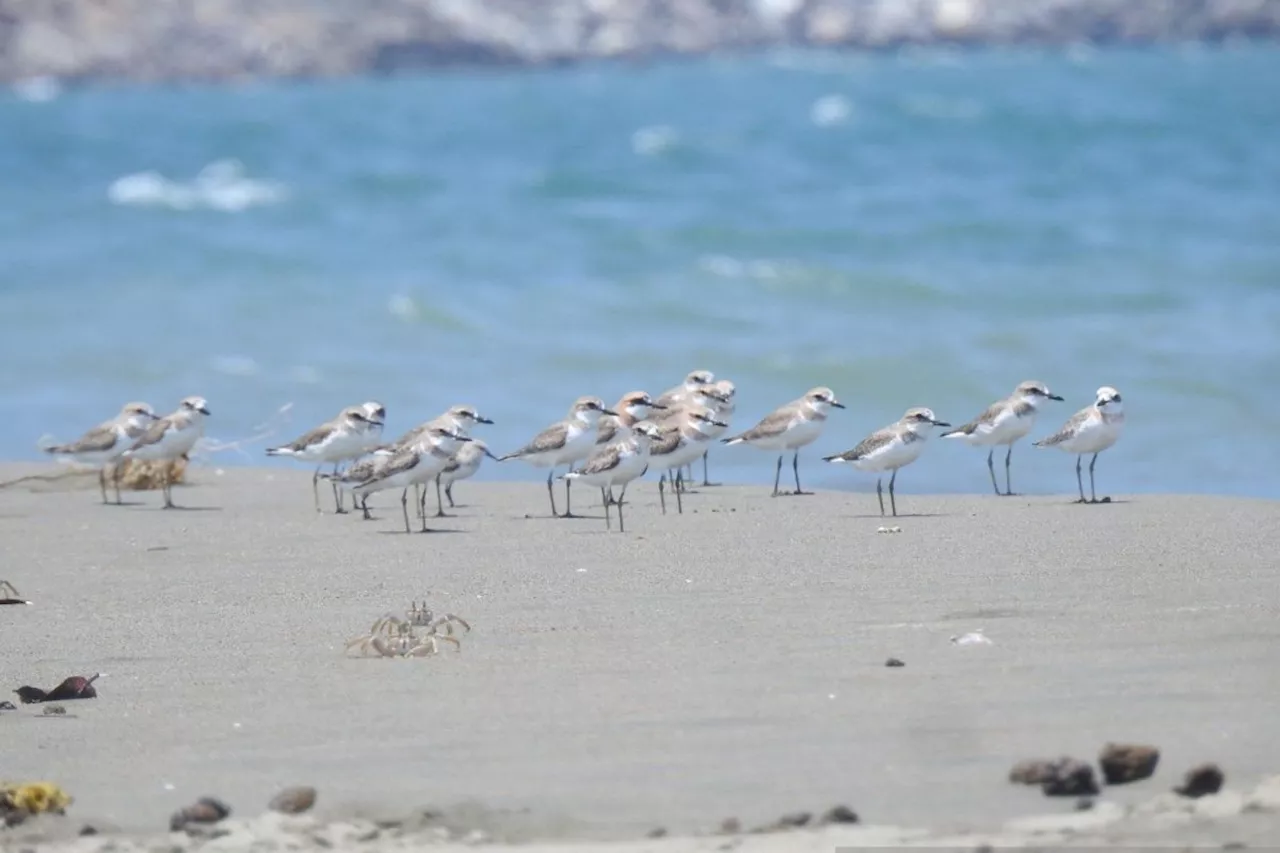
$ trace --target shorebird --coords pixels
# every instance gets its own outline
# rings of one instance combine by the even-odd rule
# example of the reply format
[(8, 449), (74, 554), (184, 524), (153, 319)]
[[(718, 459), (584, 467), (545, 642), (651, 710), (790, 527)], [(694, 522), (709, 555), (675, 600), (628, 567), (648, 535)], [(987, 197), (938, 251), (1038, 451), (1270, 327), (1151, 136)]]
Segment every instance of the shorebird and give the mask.
[(352, 459), (374, 450), (380, 445), (387, 414), (385, 406), (377, 401), (368, 401), (360, 405), (366, 420), (364, 435), (365, 440), (361, 453), (350, 457)]
[[(1012, 446), (1032, 429), (1036, 419), (1037, 407), (1046, 400), (1063, 401), (1062, 397), (1053, 393), (1041, 382), (1028, 380), (1019, 384), (1010, 396), (994, 403), (974, 419), (964, 425), (941, 434), (940, 438), (954, 438), (972, 446), (990, 446), (988, 466), (994, 491), (997, 495), (1012, 496), (1010, 470)], [(1006, 491), (1002, 493), (998, 486), (993, 461), (995, 445), (1008, 445), (1005, 462), (1006, 474)]]
[[(710, 387), (718, 394), (710, 398), (710, 404), (718, 420), (723, 421), (726, 425), (730, 424), (736, 411), (736, 386), (732, 381), (725, 379), (715, 381)], [(704, 476), (702, 485), (708, 487), (714, 485), (709, 481), (708, 466), (709, 449), (702, 453)], [(727, 427), (714, 427), (707, 435), (712, 439), (718, 439), (727, 429)], [(690, 464), (689, 477), (692, 478), (692, 468)]]
[[(285, 445), (266, 449), (266, 455), (274, 457), (287, 457), (317, 464), (313, 477), (313, 497), (316, 512), (322, 512), (317, 489), (321, 471), (325, 463), (333, 463), (335, 475), (340, 463), (361, 455), (368, 450), (370, 431), (380, 433), (384, 422), (371, 419), (377, 416), (368, 414), (368, 404), (345, 408), (335, 417), (308, 432), (299, 438)], [(337, 484), (332, 482), (336, 513), (345, 513)]]
[(712, 384), (715, 378), (711, 371), (703, 369), (697, 369), (689, 373), (681, 384), (668, 389), (661, 394), (656, 402), (663, 408), (669, 409), (681, 402), (685, 401), (701, 387)]
[(601, 446), (626, 438), (635, 424), (645, 419), (654, 411), (665, 411), (667, 406), (656, 402), (646, 391), (631, 391), (621, 397), (612, 410), (618, 414), (601, 417), (598, 422), (595, 445)]
[(752, 428), (736, 436), (720, 439), (723, 443), (731, 445), (746, 443), (762, 449), (781, 451), (777, 461), (772, 496), (779, 496), (779, 486), (782, 463), (787, 451), (794, 451), (793, 466), (797, 495), (806, 494), (801, 487), (798, 474), (798, 450), (817, 439), (821, 433), (831, 408), (846, 408), (843, 404), (837, 401), (832, 390), (825, 387), (816, 387), (807, 392), (803, 397), (782, 406), (770, 413)]
[[(1077, 455), (1076, 469), (1079, 493), (1078, 503), (1109, 503), (1111, 498), (1105, 496), (1100, 502), (1095, 494), (1094, 471), (1098, 454), (1111, 447), (1120, 437), (1125, 418), (1120, 394), (1114, 387), (1104, 386), (1097, 389), (1095, 402), (1072, 416), (1059, 431), (1034, 443), (1035, 447), (1055, 447), (1069, 453)], [(1091, 498), (1087, 502), (1084, 496), (1081, 471), (1082, 457), (1087, 454), (1093, 455), (1089, 468), (1091, 488)]]
[[(481, 414), (472, 406), (465, 403), (452, 406), (440, 415), (418, 428), (422, 429), (438, 426), (449, 427), (469, 438), (471, 429), (478, 424), (491, 425), (495, 422)], [(426, 492), (415, 485), (415, 497), (417, 502), (419, 518), (426, 518)], [(436, 517), (446, 517), (443, 508), (442, 487), (439, 473), (435, 479), (438, 509)], [(464, 443), (462, 450), (468, 448), (470, 443)]]
[(678, 415), (659, 425), (659, 434), (651, 440), (649, 455), (651, 465), (658, 465), (663, 472), (659, 479), (659, 491), (662, 510), (665, 515), (665, 484), (669, 479), (677, 499), (678, 512), (682, 513), (682, 476), (680, 469), (700, 456), (710, 441), (709, 432), (717, 428), (725, 428), (726, 424), (715, 417), (714, 409), (700, 404), (687, 403), (680, 406)]
[[(456, 507), (451, 492), (452, 486), (455, 482), (470, 478), (478, 471), (484, 458), (497, 459), (485, 442), (478, 439), (474, 439), (464, 444), (462, 448), (453, 454), (445, 468), (437, 476), (438, 483), (443, 486), (443, 490), (451, 508)], [(445, 516), (442, 506), (437, 513), (437, 517)]]
[[(617, 505), (620, 532), (625, 532), (623, 509), (626, 488), (630, 482), (643, 476), (649, 466), (650, 443), (661, 438), (660, 428), (648, 421), (640, 421), (629, 428), (627, 436), (608, 444), (597, 448), (580, 468), (560, 476), (568, 482), (573, 480), (600, 487), (606, 520), (606, 529), (611, 530), (610, 503)], [(615, 502), (609, 499), (613, 486), (620, 486), (621, 490)]]
[(125, 452), (157, 418), (149, 404), (142, 402), (131, 402), (124, 405), (116, 416), (90, 429), (75, 441), (66, 444), (44, 447), (45, 452), (55, 455), (68, 456), (78, 462), (99, 465), (99, 480), (103, 503), (107, 505), (106, 474), (107, 468), (113, 468), (112, 475), (116, 504), (121, 504), (120, 483), (120, 467), (115, 464)]
[[(898, 470), (916, 460), (922, 452), (926, 440), (935, 427), (950, 427), (949, 423), (937, 420), (931, 408), (909, 408), (899, 421), (872, 433), (853, 449), (840, 454), (824, 457), (824, 461), (849, 464), (861, 471), (880, 473), (887, 470), (892, 472), (889, 488), (892, 513), (896, 517), (895, 483)], [(885, 515), (883, 502), (882, 475), (877, 480), (877, 494), (880, 505), (881, 516)]]
[(519, 459), (539, 468), (548, 468), (547, 485), (553, 517), (572, 518), (570, 503), (570, 481), (566, 479), (566, 512), (559, 516), (555, 506), (553, 483), (555, 469), (561, 465), (572, 465), (590, 455), (595, 445), (595, 428), (603, 415), (617, 416), (617, 412), (606, 408), (600, 397), (584, 396), (578, 399), (569, 410), (568, 417), (544, 429), (522, 448), (498, 458), (499, 462), (511, 459)]
[[(210, 415), (206, 399), (198, 396), (189, 396), (181, 401), (179, 408), (174, 412), (153, 422), (129, 449), (124, 452), (123, 458), (170, 463), (180, 458), (185, 458), (203, 434), (203, 418)], [(166, 464), (162, 481), (163, 509), (176, 508), (171, 497), (171, 467)]]
[[(372, 493), (402, 487), (401, 501), (406, 533), (411, 532), (407, 508), (409, 486), (428, 482), (447, 466), (450, 458), (460, 444), (471, 441), (466, 435), (448, 426), (438, 425), (426, 428), (412, 444), (396, 451), (385, 461), (375, 466), (375, 470), (369, 478), (351, 487), (353, 494), (360, 498)], [(424, 517), (421, 532), (429, 532)]]

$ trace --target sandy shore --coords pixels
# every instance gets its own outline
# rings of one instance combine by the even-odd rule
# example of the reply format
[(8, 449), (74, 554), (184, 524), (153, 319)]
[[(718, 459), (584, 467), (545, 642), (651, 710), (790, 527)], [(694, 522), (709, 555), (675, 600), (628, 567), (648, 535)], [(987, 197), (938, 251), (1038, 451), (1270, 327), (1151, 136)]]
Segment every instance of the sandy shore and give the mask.
[[(61, 491), (39, 484), (0, 489), (0, 574), (36, 606), (0, 608), (6, 692), (24, 683), (50, 687), (68, 675), (105, 671), (96, 700), (67, 704), (67, 718), (40, 717), (38, 705), (0, 714), (4, 779), (53, 779), (74, 795), (73, 821), (131, 833), (164, 828), (171, 811), (209, 793), (251, 818), (282, 785), (316, 785), (319, 820), (409, 813), (426, 805), (487, 815), (476, 824), (511, 838), (636, 838), (658, 825), (680, 835), (712, 829), (731, 815), (749, 826), (843, 802), (877, 827), (788, 836), (782, 849), (829, 849), (834, 843), (899, 843), (971, 832), (1018, 832), (1032, 816), (1053, 813), (1145, 838), (1274, 839), (1280, 818), (1241, 800), (1280, 768), (1274, 737), (1280, 604), (1274, 595), (1280, 526), (1276, 502), (1150, 495), (1082, 508), (1059, 498), (899, 496), (901, 534), (882, 534), (873, 496), (842, 493), (770, 500), (767, 488), (710, 488), (688, 498), (685, 515), (660, 515), (652, 481), (632, 489), (627, 535), (605, 535), (602, 519), (550, 520), (540, 484), (459, 483), (457, 517), (438, 522), (451, 533), (406, 536), (390, 495), (379, 496), (376, 522), (313, 512), (308, 473), (204, 468), (175, 497), (189, 511), (161, 512), (157, 492), (127, 495), (133, 506), (102, 507), (95, 491)], [(1069, 754), (1090, 761), (1106, 741), (1153, 743), (1163, 750), (1155, 779), (1106, 791), (1093, 813), (1005, 781), (1015, 760)], [(345, 659), (342, 646), (379, 615), (423, 598), (472, 622), (461, 653), (420, 660)], [(1189, 808), (1163, 796), (1189, 765), (1217, 761), (1233, 793), (1198, 801), (1190, 824), (1138, 818)], [(714, 849), (718, 841), (683, 838), (633, 844), (634, 849)], [(980, 629), (991, 645), (954, 645), (949, 638)], [(740, 849), (769, 849), (781, 836), (757, 836)], [(0, 481), (38, 469), (0, 465)]]

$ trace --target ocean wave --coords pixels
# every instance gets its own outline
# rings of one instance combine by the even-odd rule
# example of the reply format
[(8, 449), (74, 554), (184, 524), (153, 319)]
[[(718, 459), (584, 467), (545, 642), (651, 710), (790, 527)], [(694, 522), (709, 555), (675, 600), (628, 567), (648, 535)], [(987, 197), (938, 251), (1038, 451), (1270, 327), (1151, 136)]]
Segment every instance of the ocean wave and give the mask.
[(673, 148), (679, 142), (679, 135), (677, 130), (668, 126), (660, 125), (639, 128), (632, 135), (631, 142), (633, 151), (638, 155), (645, 156), (654, 156), (659, 155)]
[(810, 117), (813, 124), (820, 127), (827, 127), (846, 123), (852, 115), (852, 105), (848, 99), (838, 94), (831, 94), (820, 97), (813, 102), (810, 111)]
[(54, 100), (62, 93), (62, 86), (56, 78), (48, 76), (36, 76), (16, 81), (11, 86), (13, 92), (19, 99), (32, 103), (46, 103)]
[(239, 212), (255, 207), (279, 203), (286, 198), (287, 192), (283, 184), (248, 177), (242, 162), (232, 159), (223, 159), (208, 164), (190, 181), (175, 181), (156, 171), (147, 171), (126, 175), (115, 180), (108, 189), (108, 196), (113, 205), (161, 207), (183, 211), (203, 209), (231, 212)]
[(902, 110), (908, 114), (930, 119), (956, 121), (972, 121), (982, 118), (987, 110), (981, 102), (966, 98), (952, 98), (926, 94), (905, 97), (900, 104)]

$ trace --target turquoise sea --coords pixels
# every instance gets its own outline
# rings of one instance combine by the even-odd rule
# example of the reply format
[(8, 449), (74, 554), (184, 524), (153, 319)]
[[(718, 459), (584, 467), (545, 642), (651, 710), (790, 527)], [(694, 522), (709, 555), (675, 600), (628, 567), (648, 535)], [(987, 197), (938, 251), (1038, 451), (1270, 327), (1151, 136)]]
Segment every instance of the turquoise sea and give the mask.
[[(737, 381), (740, 427), (818, 383), (831, 386), (849, 407), (802, 459), (808, 486), (874, 490), (874, 478), (817, 462), (919, 404), (958, 424), (1024, 379), (1039, 378), (1068, 399), (1043, 417), (1033, 437), (1052, 431), (1106, 383), (1122, 390), (1129, 415), (1125, 437), (1098, 462), (1100, 492), (1185, 491), (1280, 496), (1280, 46), (1247, 45), (1136, 50), (921, 52), (877, 56), (804, 52), (629, 65), (239, 85), (61, 89), (33, 84), (0, 95), (0, 456), (35, 460), (42, 437), (71, 438), (134, 398), (168, 411), (187, 393), (210, 400), (211, 465), (267, 464), (261, 448), (300, 433), (345, 405), (374, 397), (389, 406), (389, 435), (465, 400), (498, 421), (485, 435), (498, 453), (517, 445), (587, 392), (612, 400), (635, 387), (658, 393), (698, 367)], [(988, 492), (983, 451), (938, 441), (898, 479), (901, 492)], [(1022, 444), (1014, 451), (1015, 490), (1073, 493), (1072, 457)], [(774, 457), (741, 446), (712, 452), (712, 479), (769, 484)], [(539, 473), (511, 462), (480, 477), (538, 479)]]

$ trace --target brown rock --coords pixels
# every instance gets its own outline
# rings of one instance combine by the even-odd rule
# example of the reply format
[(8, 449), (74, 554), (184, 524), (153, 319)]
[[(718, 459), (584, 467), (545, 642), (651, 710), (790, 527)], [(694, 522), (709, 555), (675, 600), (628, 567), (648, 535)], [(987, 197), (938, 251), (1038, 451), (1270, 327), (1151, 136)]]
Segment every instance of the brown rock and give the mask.
[(905, 662), (899, 659), (895, 658), (890, 658), (886, 661), (885, 666), (891, 668), (899, 668), (905, 666)]
[(1216, 794), (1221, 788), (1225, 779), (1223, 771), (1215, 764), (1207, 763), (1191, 768), (1185, 775), (1183, 783), (1173, 789), (1176, 794), (1191, 798), (1197, 798), (1207, 795)]
[(1099, 757), (1099, 761), (1104, 779), (1108, 785), (1124, 784), (1148, 778), (1153, 775), (1159, 760), (1159, 750), (1151, 746), (1107, 743)]
[(1008, 779), (1012, 783), (1030, 785), (1041, 785), (1052, 780), (1056, 777), (1058, 765), (1071, 759), (1061, 758), (1056, 760), (1030, 759), (1019, 762), (1011, 768)]
[(1043, 783), (1042, 790), (1046, 796), (1059, 796), (1080, 797), (1097, 795), (1099, 791), (1092, 765), (1073, 759), (1066, 759), (1055, 766), (1054, 778)]
[(179, 810), (172, 815), (170, 821), (170, 831), (180, 831), (184, 829), (190, 824), (210, 824), (218, 822), (230, 814), (230, 807), (211, 797), (202, 797), (192, 805)]
[(317, 792), (314, 787), (306, 786), (294, 786), (282, 790), (272, 798), (268, 805), (271, 810), (286, 814), (301, 814), (312, 808), (317, 799)]

